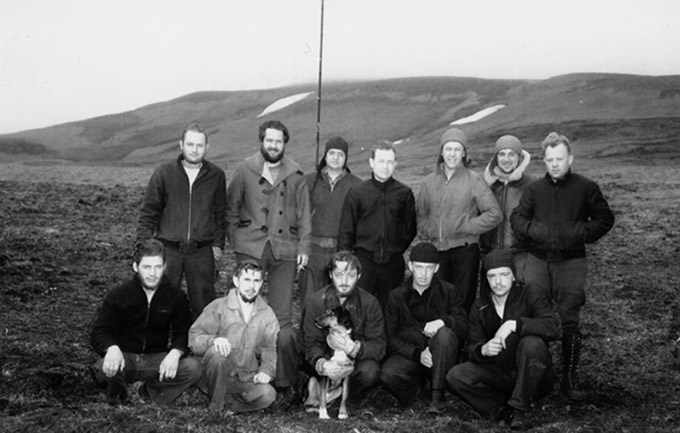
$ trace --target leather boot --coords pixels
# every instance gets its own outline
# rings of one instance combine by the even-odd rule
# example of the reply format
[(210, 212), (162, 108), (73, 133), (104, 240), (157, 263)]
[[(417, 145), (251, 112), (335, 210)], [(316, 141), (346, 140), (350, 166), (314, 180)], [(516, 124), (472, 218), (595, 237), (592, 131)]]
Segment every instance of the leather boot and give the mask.
[(564, 334), (562, 340), (562, 355), (563, 371), (561, 385), (561, 391), (569, 400), (576, 401), (581, 400), (583, 396), (582, 392), (578, 390), (577, 381), (577, 370), (580, 357), (581, 347), (581, 333), (577, 331)]
[(442, 413), (446, 410), (444, 392), (444, 390), (438, 389), (432, 389), (432, 396), (431, 401), (427, 409), (427, 413), (435, 415), (438, 415)]

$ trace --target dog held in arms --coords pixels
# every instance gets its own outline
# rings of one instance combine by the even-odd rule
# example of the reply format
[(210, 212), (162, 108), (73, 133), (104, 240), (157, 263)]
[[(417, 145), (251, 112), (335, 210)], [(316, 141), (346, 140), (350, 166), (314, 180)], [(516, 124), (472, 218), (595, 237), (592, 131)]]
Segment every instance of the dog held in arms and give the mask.
[(308, 397), (304, 404), (308, 412), (315, 411), (318, 406), (319, 419), (329, 419), (327, 405), (342, 395), (339, 412), (338, 419), (344, 419), (348, 418), (346, 403), (349, 390), (349, 375), (354, 371), (354, 362), (348, 357), (344, 351), (333, 347), (331, 335), (336, 332), (346, 336), (352, 337), (353, 328), (350, 312), (341, 305), (327, 311), (315, 319), (315, 324), (320, 328), (329, 330), (326, 342), (333, 354), (326, 367), (329, 371), (329, 376), (322, 376), (319, 381), (314, 375), (309, 379), (308, 388)]

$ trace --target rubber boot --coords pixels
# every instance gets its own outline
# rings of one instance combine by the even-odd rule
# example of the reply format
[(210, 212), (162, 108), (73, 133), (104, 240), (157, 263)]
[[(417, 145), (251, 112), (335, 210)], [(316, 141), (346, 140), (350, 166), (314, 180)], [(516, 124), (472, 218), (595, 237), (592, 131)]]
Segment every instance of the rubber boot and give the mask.
[(577, 332), (564, 333), (562, 340), (562, 354), (563, 372), (561, 386), (561, 391), (569, 400), (576, 401), (581, 400), (583, 396), (582, 392), (578, 390), (577, 379), (577, 370), (580, 357), (581, 347), (581, 333)]

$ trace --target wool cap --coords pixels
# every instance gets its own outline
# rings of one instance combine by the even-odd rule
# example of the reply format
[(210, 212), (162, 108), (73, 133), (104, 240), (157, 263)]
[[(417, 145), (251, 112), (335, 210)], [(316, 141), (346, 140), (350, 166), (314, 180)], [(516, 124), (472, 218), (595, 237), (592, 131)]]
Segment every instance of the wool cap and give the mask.
[(445, 131), (440, 140), (440, 146), (442, 146), (446, 143), (452, 141), (461, 143), (465, 148), (467, 145), (467, 138), (465, 134), (461, 130), (454, 128)]
[(348, 156), (348, 149), (349, 145), (341, 136), (331, 137), (326, 143), (325, 146), (325, 150), (326, 154), (330, 149), (337, 149), (343, 151), (346, 157)]
[(512, 256), (508, 250), (500, 249), (496, 249), (485, 256), (484, 261), (484, 269), (487, 271), (497, 268), (504, 267), (509, 267), (515, 274), (514, 262)]
[(438, 251), (435, 245), (431, 243), (427, 242), (422, 242), (412, 247), (410, 254), (410, 262), (433, 263), (438, 263), (439, 259), (438, 255)]
[(509, 149), (513, 150), (518, 153), (518, 155), (522, 156), (522, 144), (520, 140), (516, 137), (512, 135), (504, 135), (499, 138), (496, 142), (494, 152), (496, 153), (501, 150), (505, 149)]

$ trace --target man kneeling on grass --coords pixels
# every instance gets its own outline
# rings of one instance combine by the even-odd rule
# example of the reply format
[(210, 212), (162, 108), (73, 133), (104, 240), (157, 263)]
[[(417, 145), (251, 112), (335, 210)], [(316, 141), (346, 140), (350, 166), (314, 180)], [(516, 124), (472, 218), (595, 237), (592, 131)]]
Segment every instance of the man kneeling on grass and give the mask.
[(516, 281), (512, 256), (507, 250), (494, 250), (485, 257), (486, 280), (482, 285), (480, 295), (470, 313), (469, 320), (468, 352), (469, 360), (452, 368), (446, 376), (447, 383), (474, 408), (483, 415), (505, 423), (514, 429), (521, 426), (521, 415), (531, 409), (533, 402), (551, 392), (553, 378), (552, 362), (547, 342), (560, 338), (559, 317), (542, 291)]
[(189, 330), (189, 345), (195, 354), (203, 357), (204, 374), (201, 385), (205, 382), (210, 400), (209, 410), (217, 412), (236, 413), (260, 410), (270, 406), (276, 398), (276, 392), (273, 386), (269, 384), (275, 376), (277, 359), (276, 342), (279, 331), (278, 321), (273, 310), (259, 294), (264, 281), (263, 269), (259, 264), (249, 261), (243, 261), (237, 267), (233, 278), (234, 288), (227, 295), (208, 304)]
[(187, 332), (191, 324), (192, 316), (187, 297), (181, 289), (172, 286), (163, 274), (165, 269), (165, 249), (158, 240), (148, 240), (139, 246), (133, 258), (133, 269), (136, 275), (129, 281), (107, 292), (91, 333), (91, 340), (94, 350), (102, 357), (95, 364), (94, 369), (97, 381), (106, 387), (106, 399), (109, 404), (116, 404), (127, 400), (126, 383), (144, 381), (139, 394), (144, 398), (149, 398), (157, 404), (163, 405), (171, 403), (184, 391), (200, 379), (203, 369), (196, 359), (188, 357)]

